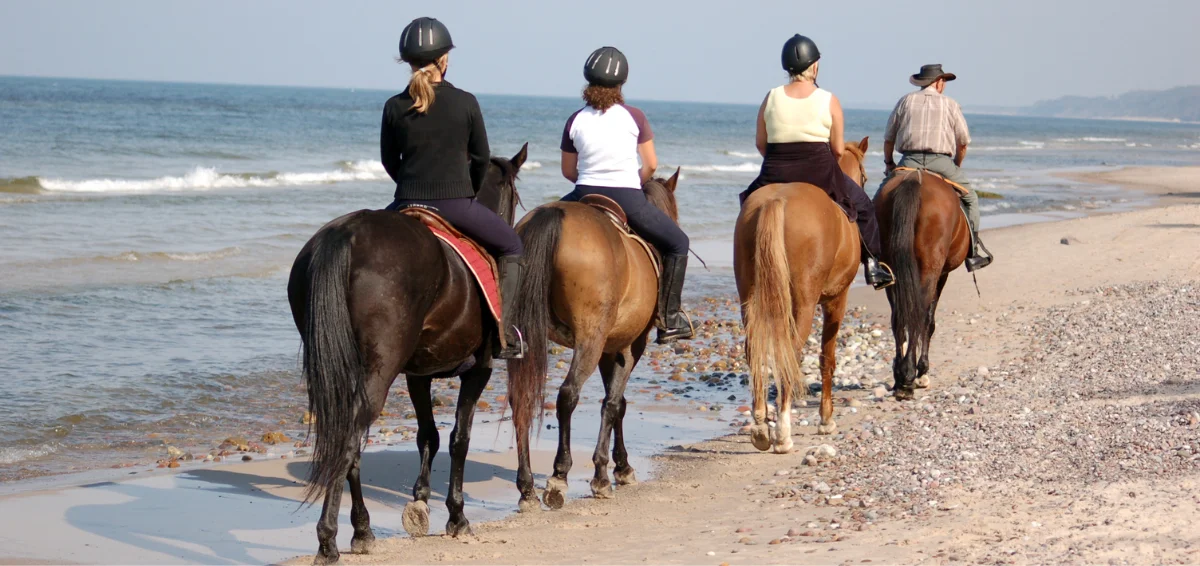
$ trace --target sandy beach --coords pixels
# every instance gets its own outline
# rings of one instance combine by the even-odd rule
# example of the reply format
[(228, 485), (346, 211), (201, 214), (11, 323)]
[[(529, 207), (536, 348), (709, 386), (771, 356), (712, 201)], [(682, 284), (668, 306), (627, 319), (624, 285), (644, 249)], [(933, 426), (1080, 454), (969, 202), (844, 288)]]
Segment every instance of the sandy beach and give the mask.
[[(379, 451), (364, 456), (364, 483), (378, 544), (370, 556), (343, 555), (344, 563), (673, 563), (677, 564), (1003, 562), (1155, 563), (1200, 561), (1200, 536), (1191, 527), (1200, 514), (1200, 358), (1195, 340), (1200, 327), (1200, 168), (1138, 168), (1075, 176), (1080, 181), (1128, 187), (1158, 198), (1155, 208), (987, 230), (985, 239), (999, 260), (978, 275), (979, 295), (965, 270), (952, 275), (941, 303), (932, 353), (932, 385), (913, 402), (898, 404), (868, 379), (849, 383), (835, 394), (840, 435), (815, 435), (816, 397), (797, 412), (795, 454), (759, 454), (742, 434), (667, 445), (660, 455), (633, 463), (646, 482), (619, 489), (614, 500), (586, 499), (595, 411), (581, 408), (571, 489), (575, 498), (562, 511), (516, 515), (510, 433), (504, 421), (477, 424), (465, 486), (475, 536), (403, 538), (399, 517), (416, 469), (411, 452)], [(133, 475), (129, 480), (64, 483), (52, 478), (36, 491), (0, 492), (0, 563), (57, 562), (265, 562), (315, 550), (314, 509), (296, 511), (306, 463), (293, 459)], [(888, 328), (886, 296), (858, 287), (850, 304), (865, 307), (864, 327)], [(679, 411), (645, 415), (627, 434), (696, 418), (692, 404), (680, 404)], [(442, 526), (447, 463), (443, 452), (435, 466), (432, 524)], [(705, 417), (705, 426), (735, 431), (743, 418), (729, 405)], [(544, 430), (533, 467), (542, 475), (549, 470), (554, 435)], [(349, 549), (348, 501), (344, 502), (340, 547)], [(807, 459), (806, 448), (828, 444), (836, 454)], [(874, 380), (890, 384), (890, 371), (875, 371)], [(310, 564), (311, 556), (297, 556), (288, 563)]]

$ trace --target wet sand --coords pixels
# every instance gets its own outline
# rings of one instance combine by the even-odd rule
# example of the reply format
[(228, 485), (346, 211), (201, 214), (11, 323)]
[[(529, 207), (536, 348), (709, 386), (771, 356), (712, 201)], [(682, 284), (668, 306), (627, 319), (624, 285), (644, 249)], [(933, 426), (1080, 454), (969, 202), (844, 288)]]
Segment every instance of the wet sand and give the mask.
[[(651, 438), (631, 451), (656, 458), (634, 461), (643, 484), (619, 489), (616, 500), (573, 499), (562, 511), (510, 516), (516, 501), (510, 434), (494, 413), (480, 415), (467, 469), (468, 513), (478, 535), (456, 540), (438, 536), (417, 540), (401, 538), (399, 516), (415, 473), (414, 454), (401, 445), (364, 455), (364, 477), (378, 545), (374, 556), (342, 556), (346, 562), (625, 563), (903, 562), (998, 559), (1021, 562), (1065, 559), (1053, 551), (1090, 533), (1043, 506), (1050, 502), (1088, 502), (1090, 513), (1129, 519), (1119, 495), (1128, 486), (1149, 523), (1103, 525), (1108, 555), (1079, 544), (1074, 560), (1160, 561), (1196, 555), (1167, 554), (1153, 541), (1135, 541), (1138, 526), (1166, 533), (1174, 548), (1198, 548), (1199, 541), (1183, 529), (1199, 517), (1190, 487), (1200, 484), (1195, 464), (1169, 469), (1169, 490), (1147, 474), (1113, 475), (1105, 484), (1071, 483), (1025, 492), (1027, 481), (998, 486), (943, 470), (934, 478), (920, 463), (921, 443), (897, 446), (886, 439), (912, 439), (913, 429), (936, 437), (1005, 404), (995, 382), (975, 383), (982, 366), (1014, 377), (998, 383), (1021, 391), (1028, 372), (1007, 366), (1029, 356), (1034, 327), (1084, 299), (1074, 291), (1149, 281), (1200, 280), (1200, 205), (1178, 206), (990, 230), (985, 239), (1000, 260), (979, 275), (982, 300), (964, 271), (951, 276), (941, 308), (933, 352), (933, 384), (924, 398), (908, 405), (876, 400), (875, 382), (890, 382), (890, 372), (865, 359), (858, 374), (839, 391), (838, 420), (842, 435), (821, 438), (804, 422), (794, 429), (799, 452), (783, 456), (757, 453), (740, 434), (703, 442), (741, 424), (735, 409), (746, 397), (735, 381), (711, 385), (696, 378), (710, 372), (681, 370), (685, 382), (645, 383), (647, 397), (676, 388), (675, 401), (637, 407), (643, 415), (627, 421), (629, 440)], [(265, 562), (313, 551), (316, 508), (297, 508), (304, 461), (275, 459), (241, 464), (157, 470), (133, 468), (83, 486), (70, 486), (70, 477), (39, 487), (7, 485), (0, 499), (0, 561), (139, 562)], [(594, 395), (577, 411), (571, 495), (587, 495), (598, 397)], [(884, 294), (858, 288), (850, 303), (867, 307), (864, 331), (887, 322)], [(1163, 168), (1161, 179), (1148, 180), (1160, 193), (1196, 191), (1200, 179)], [(445, 454), (435, 464), (432, 525), (444, 525)], [(549, 470), (557, 431), (543, 429), (533, 465), (542, 475)], [(715, 393), (698, 402), (679, 383), (699, 389), (726, 387), (736, 400), (719, 404)], [(805, 467), (803, 448), (828, 443), (838, 454)], [(706, 363), (664, 353), (657, 363), (661, 372), (680, 363)], [(889, 495), (878, 477), (894, 473), (904, 490)], [(991, 454), (986, 442), (969, 450), (989, 463), (1006, 454)], [(343, 507), (340, 546), (349, 549), (348, 507)], [(737, 314), (719, 298), (709, 312), (728, 318)], [(1034, 412), (1050, 406), (1052, 399), (1022, 398)], [(816, 411), (814, 397), (795, 417), (807, 421)], [(937, 551), (954, 546), (956, 555)]]

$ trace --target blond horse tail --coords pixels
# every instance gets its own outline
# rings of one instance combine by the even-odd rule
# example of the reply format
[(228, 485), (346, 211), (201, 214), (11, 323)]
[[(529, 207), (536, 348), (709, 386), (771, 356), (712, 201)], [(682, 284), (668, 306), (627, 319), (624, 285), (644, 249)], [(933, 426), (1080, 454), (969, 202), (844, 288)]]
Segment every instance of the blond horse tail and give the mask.
[(759, 209), (755, 241), (753, 289), (745, 306), (747, 343), (746, 347), (749, 360), (754, 395), (766, 399), (768, 387), (768, 372), (773, 371), (781, 384), (786, 384), (796, 394), (802, 389), (802, 376), (798, 355), (798, 326), (793, 314), (794, 308), (784, 230), (785, 216), (785, 200), (774, 198)]

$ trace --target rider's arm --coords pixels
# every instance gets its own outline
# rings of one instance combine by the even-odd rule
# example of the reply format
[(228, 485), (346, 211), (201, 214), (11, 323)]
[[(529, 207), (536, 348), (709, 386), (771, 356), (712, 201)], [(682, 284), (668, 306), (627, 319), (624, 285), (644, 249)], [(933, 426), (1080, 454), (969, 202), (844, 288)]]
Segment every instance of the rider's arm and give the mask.
[(756, 138), (756, 147), (761, 156), (765, 157), (767, 145), (767, 132), (764, 114), (768, 98), (764, 98), (759, 110), (757, 119)]
[(836, 96), (831, 96), (830, 103), (831, 122), (830, 139), (829, 144), (834, 156), (840, 159), (845, 152), (844, 135), (844, 119), (842, 107)]
[(643, 184), (650, 180), (657, 168), (657, 160), (653, 139), (640, 143), (637, 146), (639, 156), (641, 160), (641, 168), (639, 173), (640, 179)]
[(562, 176), (572, 183), (576, 182), (578, 178), (578, 154), (573, 152), (562, 151), (561, 164)]
[(956, 153), (954, 157), (955, 165), (961, 167), (967, 152), (967, 147), (971, 141), (969, 132), (966, 121), (962, 113), (960, 106), (955, 101), (951, 115), (952, 125), (956, 142)]
[(884, 150), (883, 148), (885, 166), (889, 171), (896, 166), (893, 159), (893, 155), (895, 143), (894, 140), (889, 140), (884, 142)]
[(380, 140), (381, 161), (386, 171), (394, 182), (399, 182), (398, 177), (400, 173), (402, 159), (398, 141), (393, 130), (387, 105), (383, 112)]
[(477, 101), (472, 97), (473, 107), (470, 114), (470, 130), (468, 142), (468, 150), (470, 161), (470, 176), (474, 192), (478, 193), (482, 186), (489, 166), (490, 156), (490, 150), (484, 120)]
[(889, 117), (885, 131), (883, 152), (885, 166), (889, 173), (895, 166), (893, 159), (893, 153), (895, 149), (895, 142), (897, 135), (903, 108), (903, 104), (906, 98), (902, 98), (897, 103)]

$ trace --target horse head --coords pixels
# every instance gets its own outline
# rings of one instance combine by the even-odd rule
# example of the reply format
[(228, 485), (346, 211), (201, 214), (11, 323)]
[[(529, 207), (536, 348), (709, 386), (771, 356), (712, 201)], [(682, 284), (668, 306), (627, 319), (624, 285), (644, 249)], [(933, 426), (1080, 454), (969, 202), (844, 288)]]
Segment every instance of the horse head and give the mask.
[(493, 156), (490, 161), (489, 167), (482, 186), (475, 197), (478, 202), (499, 215), (511, 226), (514, 222), (516, 206), (520, 203), (520, 197), (515, 185), (520, 170), (527, 158), (528, 143), (525, 143), (516, 155), (510, 159)]
[(652, 178), (644, 183), (642, 188), (648, 201), (657, 208), (664, 212), (678, 223), (678, 212), (675, 192), (680, 172), (678, 167), (676, 171), (668, 180), (658, 177)]
[(839, 161), (839, 165), (843, 172), (862, 187), (865, 188), (867, 180), (864, 163), (868, 145), (869, 137), (865, 137), (857, 144), (848, 142), (844, 144), (845, 151)]

